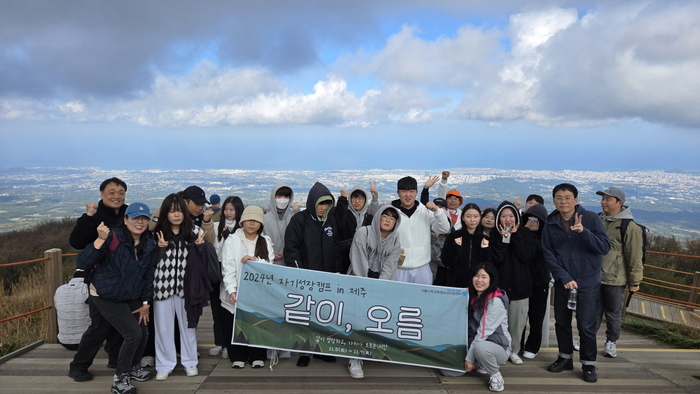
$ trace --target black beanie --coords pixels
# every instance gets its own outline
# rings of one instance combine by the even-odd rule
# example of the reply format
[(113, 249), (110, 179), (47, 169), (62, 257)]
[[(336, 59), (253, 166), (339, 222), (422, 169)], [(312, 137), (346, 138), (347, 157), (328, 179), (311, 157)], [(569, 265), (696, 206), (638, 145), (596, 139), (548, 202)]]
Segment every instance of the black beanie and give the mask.
[(402, 178), (398, 180), (397, 185), (397, 190), (417, 190), (417, 182), (415, 178), (408, 176)]

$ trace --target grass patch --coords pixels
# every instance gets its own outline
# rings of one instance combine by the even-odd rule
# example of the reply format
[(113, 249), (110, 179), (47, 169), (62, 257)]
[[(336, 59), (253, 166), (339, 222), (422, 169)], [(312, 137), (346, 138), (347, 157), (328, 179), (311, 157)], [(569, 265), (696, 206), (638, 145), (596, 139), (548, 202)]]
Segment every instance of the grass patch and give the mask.
[[(45, 285), (45, 280), (41, 271), (37, 267), (13, 284), (9, 285), (9, 290), (5, 290), (5, 286), (0, 286), (0, 318), (6, 318), (18, 315), (42, 308), (46, 304)], [(36, 341), (47, 337), (47, 310), (31, 315), (0, 323), (0, 357)], [(0, 285), (4, 280), (0, 279)]]
[(700, 349), (700, 330), (695, 328), (671, 323), (659, 322), (649, 320), (630, 316), (626, 316), (622, 322), (622, 327), (633, 331), (659, 341), (675, 348), (686, 349)]

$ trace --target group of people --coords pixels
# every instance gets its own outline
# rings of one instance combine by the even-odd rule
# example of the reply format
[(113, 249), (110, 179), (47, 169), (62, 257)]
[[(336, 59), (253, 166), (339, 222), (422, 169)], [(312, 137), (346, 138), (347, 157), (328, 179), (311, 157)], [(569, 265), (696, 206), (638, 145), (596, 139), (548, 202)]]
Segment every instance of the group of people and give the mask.
[[(324, 184), (316, 182), (308, 192), (305, 209), (294, 203), (294, 190), (282, 182), (272, 188), (268, 209), (245, 205), (238, 196), (211, 196), (212, 207), (201, 187), (193, 186), (167, 196), (154, 213), (143, 203), (125, 204), (126, 183), (115, 177), (101, 183), (99, 204), (88, 204), (70, 236), (71, 246), (82, 250), (78, 255), (78, 276), (87, 278), (90, 323), (81, 338), (68, 375), (78, 382), (93, 378), (88, 369), (106, 339), (110, 367), (115, 368), (113, 393), (136, 393), (132, 380), (145, 381), (154, 376), (143, 367), (156, 366), (155, 380), (166, 380), (177, 364), (178, 353), (187, 376), (197, 376), (198, 355), (195, 330), (203, 308), (211, 302), (215, 345), (208, 354), (230, 358), (233, 368), (263, 368), (265, 360), (292, 357), (285, 349), (273, 350), (231, 344), (238, 282), (243, 263), (259, 261), (299, 268), (420, 284), (468, 288), (470, 293), (468, 343), (465, 370), (489, 374), (489, 389), (500, 392), (505, 386), (499, 367), (508, 360), (517, 365), (535, 357), (540, 349), (550, 283), (555, 283), (554, 307), (559, 356), (549, 368), (553, 373), (573, 369), (572, 311), (567, 304), (570, 292), (577, 292), (576, 308), (584, 381), (596, 382), (596, 332), (605, 313), (608, 329), (604, 355), (615, 357), (624, 287), (634, 291), (641, 280), (641, 229), (632, 222), (621, 236), (620, 221), (632, 219), (622, 191), (613, 187), (600, 192), (603, 211), (599, 216), (579, 206), (577, 187), (563, 182), (552, 191), (555, 210), (548, 215), (542, 196), (530, 195), (522, 212), (518, 200), (483, 210), (473, 202), (465, 204), (458, 190), (447, 191), (448, 170), (441, 177), (429, 177), (418, 200), (418, 181), (408, 176), (397, 181), (397, 199), (383, 205), (374, 184), (367, 191), (360, 185), (341, 191), (338, 200)], [(353, 378), (364, 378), (362, 359), (348, 359), (348, 371)], [(300, 353), (295, 365), (308, 367), (311, 355)], [(438, 197), (430, 201), (429, 190), (440, 179)], [(336, 362), (335, 356), (313, 355), (326, 362)], [(528, 320), (531, 332), (525, 336)], [(454, 377), (454, 371), (442, 371)]]

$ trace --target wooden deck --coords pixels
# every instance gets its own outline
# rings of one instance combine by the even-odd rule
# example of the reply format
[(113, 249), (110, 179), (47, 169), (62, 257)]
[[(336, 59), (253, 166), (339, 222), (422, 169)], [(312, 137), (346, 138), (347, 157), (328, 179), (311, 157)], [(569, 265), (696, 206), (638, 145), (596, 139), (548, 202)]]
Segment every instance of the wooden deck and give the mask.
[[(307, 368), (295, 367), (296, 355), (289, 360), (282, 360), (271, 372), (269, 368), (233, 370), (229, 361), (207, 355), (208, 348), (212, 346), (211, 317), (204, 315), (198, 331), (200, 352), (199, 377), (186, 377), (181, 366), (165, 381), (135, 382), (140, 394), (156, 393), (189, 394), (258, 393), (370, 393), (395, 394), (489, 392), (487, 386), (488, 378), (474, 373), (454, 378), (445, 377), (432, 369), (373, 362), (365, 362), (365, 378), (361, 380), (350, 379), (343, 358), (336, 363), (327, 363), (313, 359)], [(507, 363), (502, 369), (507, 392), (560, 393), (700, 393), (700, 351), (675, 350), (633, 333), (624, 332), (618, 343), (618, 358), (612, 359), (599, 356), (598, 361), (598, 384), (583, 383), (579, 362), (574, 370), (555, 374), (545, 370), (556, 357), (556, 347), (543, 348), (535, 360), (526, 360), (523, 365), (517, 366)], [(106, 367), (106, 353), (100, 352), (91, 370), (95, 377), (92, 381), (77, 383), (66, 376), (73, 353), (58, 345), (45, 344), (0, 365), (0, 393), (21, 393), (25, 394), (54, 393), (109, 393), (113, 371)], [(598, 334), (599, 346), (604, 343), (604, 328)], [(551, 323), (550, 344), (557, 343)]]
[(700, 311), (674, 305), (637, 296), (633, 296), (627, 309), (628, 313), (656, 320), (684, 325), (696, 328), (700, 328)]

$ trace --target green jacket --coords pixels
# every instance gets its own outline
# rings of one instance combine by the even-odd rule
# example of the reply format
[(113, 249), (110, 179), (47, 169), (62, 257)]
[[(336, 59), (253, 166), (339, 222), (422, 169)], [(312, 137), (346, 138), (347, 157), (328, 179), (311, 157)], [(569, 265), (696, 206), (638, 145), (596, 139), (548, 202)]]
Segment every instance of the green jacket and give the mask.
[(643, 266), (642, 262), (643, 252), (642, 244), (643, 246), (642, 230), (636, 223), (632, 222), (628, 225), (625, 236), (625, 242), (622, 241), (620, 230), (623, 219), (633, 219), (631, 211), (628, 207), (623, 206), (622, 211), (613, 217), (606, 216), (604, 212), (600, 214), (603, 224), (611, 245), (609, 253), (603, 256), (602, 271), (602, 279), (601, 283), (605, 285), (621, 286), (628, 285), (639, 285), (643, 278)]

